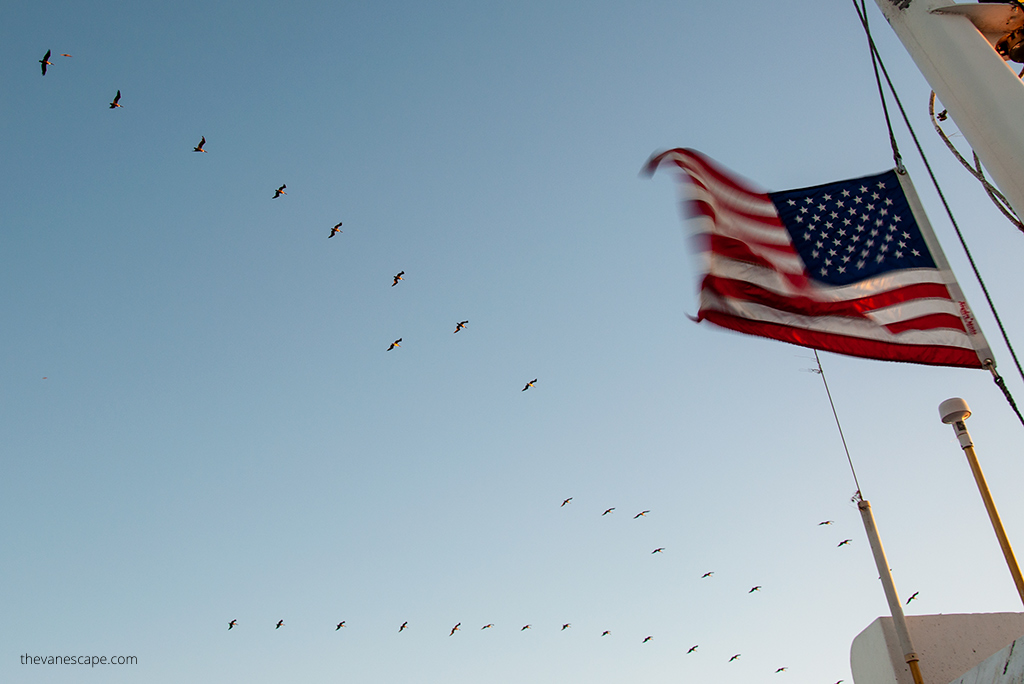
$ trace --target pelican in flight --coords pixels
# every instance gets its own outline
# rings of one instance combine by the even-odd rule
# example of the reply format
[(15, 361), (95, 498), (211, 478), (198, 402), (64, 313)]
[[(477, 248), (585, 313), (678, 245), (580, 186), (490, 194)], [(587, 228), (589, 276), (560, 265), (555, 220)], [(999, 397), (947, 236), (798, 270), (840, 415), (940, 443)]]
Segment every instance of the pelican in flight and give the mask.
[(615, 510), (615, 507), (613, 507), (605, 510), (602, 514), (602, 516), (604, 516), (610, 513)]
[(469, 321), (465, 320), (466, 321), (457, 322), (457, 326), (454, 332), (455, 333), (456, 333), (463, 329)]
[(408, 622), (406, 621), (404, 622), (403, 622), (399, 629), (399, 633), (403, 631), (403, 630), (407, 628)]
[(665, 547), (659, 547), (652, 551), (652, 554), (660, 553), (664, 551), (665, 549)]
[(760, 591), (762, 587), (762, 585), (756, 585), (749, 590), (748, 593), (752, 593), (756, 591)]
[(399, 281), (404, 280), (403, 276), (405, 272), (405, 270), (401, 271), (393, 277), (393, 281), (392, 286), (393, 287), (398, 284)]
[(228, 628), (229, 630), (236, 626), (237, 624), (237, 620), (233, 620), (229, 622), (229, 626)]
[(602, 632), (601, 637), (606, 636), (610, 634), (610, 630), (606, 630)]
[(344, 620), (340, 622), (339, 622), (336, 627), (336, 631), (340, 630), (341, 628), (346, 626), (346, 624)]
[(38, 60), (41, 65), (42, 76), (46, 76), (47, 66), (52, 65), (53, 63), (49, 61), (51, 55), (51, 51), (49, 49), (45, 54), (42, 60)]
[(328, 237), (330, 238), (334, 237), (334, 235), (341, 232), (340, 228), (343, 224), (340, 222), (334, 226), (331, 230), (331, 232)]
[(845, 539), (838, 544), (838, 548), (844, 545), (846, 545), (852, 542), (852, 539)]
[(560, 507), (563, 507), (568, 504), (572, 501), (573, 497), (569, 497), (563, 501)]
[(275, 193), (271, 199), (275, 199), (282, 195), (287, 195), (286, 191), (285, 193), (286, 184), (282, 184), (275, 192)]
[(534, 380), (527, 382), (522, 391), (525, 391), (530, 388), (535, 386), (535, 384), (538, 380), (535, 378)]
[(818, 523), (819, 526), (827, 525), (831, 525), (835, 522), (832, 520), (826, 520)]
[(284, 625), (284, 623), (283, 619), (277, 623), (275, 629), (279, 629), (280, 627)]
[(734, 654), (729, 660), (729, 662), (731, 662), (739, 658), (741, 654)]
[(919, 592), (915, 592), (907, 599), (906, 604), (907, 606), (913, 600), (917, 598)]
[(653, 636), (648, 636), (643, 639), (642, 643), (646, 643), (653, 639)]
[(493, 628), (493, 623), (488, 623), (481, 628), (481, 630), (491, 628)]
[(650, 510), (645, 510), (633, 516), (635, 520), (636, 519), (640, 517), (645, 517), (648, 512), (649, 514)]
[(449, 636), (453, 636), (456, 631), (460, 631), (460, 628), (461, 622), (459, 622), (452, 628)]
[(531, 629), (532, 625), (530, 624), (525, 624), (521, 629), (521, 631), (528, 630), (526, 629)]
[(785, 672), (784, 671), (788, 670), (788, 667), (781, 667), (777, 669), (776, 668), (775, 673)]
[(109, 108), (112, 109), (123, 107), (119, 103), (121, 96), (120, 90), (118, 90), (112, 102), (110, 103)]
[(195, 152), (208, 152), (203, 148), (206, 142), (205, 136), (201, 136), (201, 140), (197, 146), (192, 150)]
[(400, 344), (399, 344), (402, 340), (402, 338), (399, 338), (393, 342), (386, 351), (390, 351), (395, 348), (400, 347)]
[(714, 575), (714, 571), (710, 571), (705, 573), (700, 577), (704, 578), (707, 578), (712, 576)]
[(568, 628), (571, 627), (571, 623), (566, 623), (562, 625), (561, 631), (563, 631)]
[(699, 645), (693, 645), (687, 652), (687, 654), (691, 653), (696, 651)]

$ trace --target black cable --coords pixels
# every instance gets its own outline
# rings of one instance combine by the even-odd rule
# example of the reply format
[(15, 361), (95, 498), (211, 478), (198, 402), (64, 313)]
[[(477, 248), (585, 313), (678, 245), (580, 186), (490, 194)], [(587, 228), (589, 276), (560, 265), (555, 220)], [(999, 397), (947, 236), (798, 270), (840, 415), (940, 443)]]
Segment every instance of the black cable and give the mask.
[(833, 413), (846, 454), (857, 489), (853, 500), (861, 500), (861, 489), (840, 422), (827, 382), (820, 360), (817, 350), (814, 350), (815, 359), (817, 363), (817, 373), (821, 376)]
[[(1017, 356), (985, 283), (934, 173), (887, 71), (871, 35), (867, 20), (866, 7), (862, 10), (856, 0), (852, 1), (867, 37), (872, 55), (873, 64), (877, 59), (877, 64), (885, 78), (891, 92), (942, 203), (977, 279), (1019, 373), (1024, 381), (1024, 370)], [(996, 383), (1001, 389), (1023, 425), (1024, 418), (1018, 410), (1002, 378), (995, 372), (994, 364), (988, 368), (993, 374)], [(860, 3), (864, 7), (864, 0)], [(876, 79), (878, 71), (876, 67)]]

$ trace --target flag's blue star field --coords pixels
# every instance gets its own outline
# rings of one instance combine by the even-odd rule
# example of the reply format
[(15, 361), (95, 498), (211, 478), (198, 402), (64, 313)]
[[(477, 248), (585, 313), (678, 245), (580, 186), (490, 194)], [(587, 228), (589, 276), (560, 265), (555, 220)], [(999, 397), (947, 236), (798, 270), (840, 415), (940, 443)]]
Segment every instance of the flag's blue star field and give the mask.
[(846, 285), (896, 269), (936, 268), (894, 170), (882, 174), (806, 188), (769, 194), (811, 278), (830, 285)]

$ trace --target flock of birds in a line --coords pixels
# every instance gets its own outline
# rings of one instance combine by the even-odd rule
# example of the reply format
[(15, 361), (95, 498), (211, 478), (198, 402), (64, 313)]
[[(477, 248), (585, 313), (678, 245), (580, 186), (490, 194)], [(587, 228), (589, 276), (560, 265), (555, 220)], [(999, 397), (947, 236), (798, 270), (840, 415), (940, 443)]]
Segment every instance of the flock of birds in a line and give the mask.
[[(46, 75), (48, 66), (55, 65), (49, 60), (52, 54), (51, 50), (47, 50), (40, 62), (42, 75)], [(193, 148), (195, 153), (207, 153), (205, 134)], [(122, 96), (119, 88), (109, 105), (110, 109), (122, 108), (120, 101)], [(276, 199), (287, 194), (287, 184), (282, 184), (274, 192), (271, 199)], [(404, 269), (392, 277), (391, 288), (404, 280), (405, 272)], [(329, 239), (342, 232), (342, 221), (330, 228)], [(397, 338), (387, 348), (388, 352), (401, 347), (402, 338)], [(469, 320), (456, 322), (455, 334), (466, 328)], [(458, 622), (450, 629), (449, 636), (453, 636), (457, 631), (461, 631), (462, 622)], [(538, 378), (527, 382), (521, 391), (526, 391), (536, 385)], [(232, 630), (239, 624), (236, 618), (228, 622), (228, 630)], [(398, 628), (399, 634), (409, 628), (408, 621), (404, 621)], [(634, 515), (633, 519), (645, 517), (651, 510), (644, 510)], [(656, 547), (650, 555), (665, 553), (666, 547)], [(906, 601), (907, 606), (918, 597), (919, 592), (914, 592)], [(699, 644), (694, 644), (685, 653), (690, 654), (697, 652)], [(701, 575), (701, 579), (712, 578), (715, 571), (709, 571)], [(342, 620), (335, 627), (335, 631), (339, 631), (346, 626), (346, 621)], [(747, 593), (760, 592), (762, 585), (754, 585)], [(481, 626), (480, 631), (495, 628), (493, 622)], [(742, 654), (736, 653), (729, 658), (728, 662), (738, 661)], [(839, 542), (838, 547), (850, 544), (853, 539), (845, 539)], [(570, 504), (574, 497), (569, 497), (563, 500), (560, 507)], [(641, 642), (645, 644), (653, 640), (653, 635), (646, 635)], [(533, 629), (533, 625), (528, 623), (518, 629), (522, 631)], [(562, 623), (560, 631), (564, 631), (572, 627), (571, 623)], [(605, 516), (615, 511), (616, 507), (610, 507), (600, 515)], [(282, 618), (275, 624), (275, 630), (286, 625)], [(828, 520), (818, 523), (819, 526), (831, 525), (835, 521)], [(774, 673), (781, 673), (787, 671), (789, 667), (778, 667)], [(601, 638), (611, 635), (611, 630), (602, 630)], [(72, 54), (60, 53), (62, 57), (71, 58)], [(839, 680), (834, 684), (842, 684), (843, 680)]]
[[(454, 636), (456, 632), (462, 631), (462, 623), (458, 622), (449, 630), (449, 637)], [(645, 518), (651, 511), (647, 508), (634, 515), (633, 519)], [(334, 626), (334, 631), (339, 631), (347, 626), (346, 620), (342, 620)], [(762, 591), (763, 585), (755, 585), (746, 592), (750, 594)], [(228, 624), (228, 631), (233, 629), (239, 625), (238, 620), (233, 618)], [(399, 633), (409, 629), (409, 621), (404, 621), (398, 628)], [(700, 645), (696, 643), (686, 651), (687, 655), (697, 652)], [(739, 660), (742, 654), (737, 652), (729, 658), (727, 662), (733, 662)], [(818, 526), (829, 526), (835, 523), (832, 519), (818, 522)], [(837, 548), (851, 544), (853, 540), (848, 538), (839, 542)], [(601, 512), (602, 517), (614, 512), (617, 507), (610, 507)], [(919, 592), (914, 592), (906, 601), (907, 606), (918, 597)], [(714, 577), (715, 571), (707, 571), (701, 575), (701, 579)], [(533, 629), (533, 623), (528, 623), (519, 628), (520, 632)], [(567, 497), (561, 503), (559, 507), (564, 507), (572, 502), (574, 497)], [(481, 627), (480, 631), (491, 629), (495, 627), (495, 623), (487, 623)], [(647, 635), (641, 641), (642, 645), (654, 640), (653, 635)], [(666, 547), (657, 547), (650, 554), (665, 553)], [(572, 623), (562, 623), (559, 631), (564, 631), (572, 627)], [(774, 670), (775, 674), (787, 671), (789, 667), (783, 666)], [(275, 630), (286, 625), (282, 618), (275, 625)], [(601, 632), (600, 636), (605, 637), (611, 635), (611, 630), (606, 629)], [(834, 684), (842, 684), (843, 680), (839, 680)], [(532, 385), (528, 384), (524, 390)]]
[[(47, 51), (44, 56), (39, 62), (41, 66), (42, 75), (45, 76), (47, 72), (47, 66), (52, 66), (53, 62), (49, 61), (52, 53), (51, 49)], [(199, 153), (208, 153), (204, 148), (207, 142), (204, 134), (199, 143), (193, 147), (193, 151)], [(287, 185), (283, 184), (274, 191), (271, 199), (275, 199), (288, 194), (286, 191)], [(110, 109), (120, 108), (121, 91), (118, 89), (115, 96), (109, 105)], [(328, 238), (332, 238), (336, 235), (345, 231), (340, 230), (344, 222), (339, 222), (331, 228)], [(396, 286), (400, 281), (404, 280), (405, 271), (403, 270), (393, 276), (392, 287)], [(388, 352), (401, 347), (402, 338), (397, 338), (387, 348)], [(469, 321), (464, 320), (456, 323), (454, 333), (458, 333), (465, 328)], [(535, 386), (539, 379), (535, 378), (525, 384), (521, 391), (525, 391)], [(63, 57), (73, 57), (69, 54), (62, 53)]]

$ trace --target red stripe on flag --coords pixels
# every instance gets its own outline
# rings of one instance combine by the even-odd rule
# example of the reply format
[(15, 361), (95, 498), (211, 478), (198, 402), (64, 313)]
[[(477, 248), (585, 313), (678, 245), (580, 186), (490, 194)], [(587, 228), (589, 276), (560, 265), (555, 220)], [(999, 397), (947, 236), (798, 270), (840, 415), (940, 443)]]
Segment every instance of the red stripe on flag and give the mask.
[(895, 334), (912, 330), (952, 329), (966, 332), (965, 326), (959, 316), (942, 313), (937, 313), (885, 325), (886, 329)]
[(774, 271), (778, 270), (772, 262), (752, 251), (748, 243), (734, 238), (712, 233), (710, 237), (710, 249), (716, 255), (738, 261), (759, 265)]
[[(804, 296), (785, 296), (746, 281), (720, 277), (710, 274), (704, 277), (701, 289), (711, 291), (719, 296), (751, 302), (781, 311), (808, 316), (840, 316), (865, 319), (870, 312), (925, 298), (951, 300), (945, 286), (940, 284), (916, 284), (898, 288), (891, 291), (861, 298), (838, 301), (827, 301)], [(886, 325), (893, 332), (915, 329), (945, 328), (966, 331), (959, 317), (952, 314), (936, 313), (936, 325), (928, 326), (923, 323), (928, 316), (915, 318), (922, 323), (911, 326), (903, 322)]]
[(780, 324), (759, 322), (712, 310), (703, 312), (700, 317), (720, 326), (740, 332), (779, 340), (806, 347), (866, 358), (935, 365), (982, 368), (975, 350), (965, 348), (912, 344), (896, 344), (831, 333), (791, 327)]

